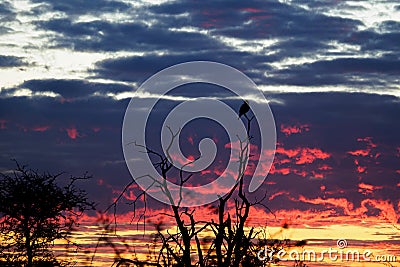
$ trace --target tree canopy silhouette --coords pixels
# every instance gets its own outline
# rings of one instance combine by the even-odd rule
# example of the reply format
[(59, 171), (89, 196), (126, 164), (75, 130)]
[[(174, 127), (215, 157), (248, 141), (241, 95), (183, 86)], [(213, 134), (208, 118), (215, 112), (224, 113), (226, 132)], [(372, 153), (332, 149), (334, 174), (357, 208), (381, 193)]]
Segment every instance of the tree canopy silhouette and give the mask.
[(55, 262), (56, 259), (51, 249), (54, 245), (54, 240), (64, 239), (68, 241), (72, 230), (77, 225), (77, 221), (84, 211), (94, 208), (94, 204), (88, 200), (87, 193), (75, 185), (78, 180), (87, 180), (90, 176), (75, 177), (71, 176), (67, 180), (63, 180), (63, 186), (59, 180), (64, 173), (57, 174), (43, 173), (30, 169), (17, 163), (17, 167), (12, 174), (0, 173), (0, 238), (2, 241), (0, 249), (1, 260), (8, 262), (13, 262), (17, 264), (23, 264), (28, 267), (34, 266), (34, 262), (39, 262), (44, 260)]

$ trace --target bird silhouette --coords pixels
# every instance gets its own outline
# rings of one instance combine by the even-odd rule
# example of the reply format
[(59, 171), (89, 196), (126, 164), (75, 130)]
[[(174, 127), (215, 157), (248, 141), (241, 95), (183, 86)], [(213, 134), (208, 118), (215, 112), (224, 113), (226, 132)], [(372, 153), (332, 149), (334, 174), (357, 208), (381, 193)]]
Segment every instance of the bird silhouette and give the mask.
[(249, 104), (247, 100), (245, 100), (243, 104), (241, 106), (239, 110), (239, 118), (243, 115), (245, 115), (250, 109), (250, 108)]

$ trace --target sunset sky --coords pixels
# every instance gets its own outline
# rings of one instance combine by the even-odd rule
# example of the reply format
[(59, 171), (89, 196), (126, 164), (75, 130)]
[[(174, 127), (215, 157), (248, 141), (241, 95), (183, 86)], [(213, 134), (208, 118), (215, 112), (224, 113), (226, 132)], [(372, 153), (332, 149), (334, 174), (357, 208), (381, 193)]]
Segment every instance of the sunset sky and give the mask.
[[(275, 161), (264, 184), (254, 195), (268, 193), (268, 207), (275, 213), (276, 218), (261, 208), (253, 212), (252, 223), (259, 225), (270, 225), (272, 230), (286, 222), (295, 229), (285, 234), (289, 238), (314, 240), (325, 246), (334, 246), (337, 238), (352, 240), (355, 247), (376, 246), (400, 257), (400, 138), (400, 3), (394, 0), (342, 1), (338, 0), (214, 1), (98, 0), (94, 1), (74, 0), (65, 1), (47, 0), (0, 1), (0, 170), (5, 172), (14, 168), (13, 159), (43, 171), (64, 171), (73, 175), (92, 174), (94, 179), (82, 185), (88, 192), (91, 199), (99, 203), (99, 209), (104, 209), (132, 179), (124, 161), (121, 140), (122, 123), (129, 101), (140, 84), (158, 71), (178, 63), (196, 60), (215, 61), (229, 65), (248, 75), (265, 94), (275, 118), (277, 141)], [(194, 85), (174, 91), (155, 114), (154, 122), (161, 121), (168, 107), (173, 107), (187, 98), (201, 96), (226, 97), (217, 87)], [(227, 144), (214, 128), (203, 121), (182, 131), (181, 142), (188, 154), (196, 154), (197, 145), (204, 136), (212, 137), (224, 149)], [(166, 207), (150, 199), (150, 213), (156, 213)], [(217, 173), (221, 165), (213, 164), (203, 177)], [(237, 111), (242, 102), (231, 99), (226, 102)], [(119, 214), (128, 218), (131, 207), (120, 207)], [(126, 195), (126, 201), (139, 192), (136, 188)], [(151, 138), (160, 138), (157, 130)]]

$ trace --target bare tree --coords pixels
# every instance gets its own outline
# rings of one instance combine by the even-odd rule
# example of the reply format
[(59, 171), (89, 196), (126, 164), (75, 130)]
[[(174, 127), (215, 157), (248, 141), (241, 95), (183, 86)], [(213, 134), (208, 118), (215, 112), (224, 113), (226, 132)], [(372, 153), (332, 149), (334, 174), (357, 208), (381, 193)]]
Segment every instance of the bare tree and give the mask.
[[(236, 183), (228, 193), (217, 200), (217, 207), (213, 209), (216, 213), (216, 218), (209, 221), (203, 221), (196, 218), (196, 208), (181, 207), (182, 195), (180, 191), (178, 199), (174, 198), (168, 186), (168, 178), (174, 167), (173, 160), (168, 151), (180, 132), (174, 132), (169, 128), (171, 139), (165, 155), (141, 144), (131, 143), (153, 158), (153, 165), (161, 175), (161, 181), (154, 178), (150, 187), (155, 186), (159, 188), (167, 198), (169, 203), (170, 213), (162, 214), (173, 219), (176, 225), (176, 230), (170, 229), (164, 230), (156, 224), (157, 236), (162, 243), (156, 262), (165, 266), (180, 266), (184, 267), (195, 266), (205, 267), (210, 266), (262, 266), (262, 262), (257, 257), (257, 250), (258, 244), (254, 243), (258, 233), (254, 228), (247, 225), (251, 207), (261, 205), (269, 210), (263, 203), (267, 193), (260, 199), (250, 200), (245, 191), (245, 170), (250, 156), (251, 137), (250, 133), (253, 117), (249, 118), (247, 114), (243, 114), (247, 123), (247, 137), (243, 140), (239, 140), (240, 148), (238, 157), (239, 163), (236, 179)], [(177, 184), (182, 188), (189, 182), (193, 175), (184, 171), (185, 164), (179, 171)], [(115, 207), (134, 182), (128, 184), (110, 207)], [(142, 201), (146, 193), (146, 189), (138, 194), (132, 203), (135, 211), (137, 202)], [(144, 205), (144, 214), (139, 215), (139, 220), (144, 218), (146, 211), (146, 205)], [(228, 204), (233, 204), (234, 210), (228, 209)], [(195, 160), (187, 163), (191, 165)]]
[(87, 175), (80, 177), (69, 177), (66, 184), (61, 186), (58, 179), (63, 174), (40, 173), (36, 171), (20, 165), (16, 161), (17, 165), (15, 171), (11, 174), (1, 173), (0, 186), (0, 239), (3, 241), (0, 249), (0, 254), (3, 259), (16, 262), (18, 266), (22, 263), (28, 267), (32, 267), (35, 261), (45, 261), (57, 262), (51, 249), (55, 240), (63, 239), (68, 241), (72, 230), (77, 225), (77, 221), (84, 211), (94, 208), (94, 204), (88, 200), (86, 192), (80, 189), (76, 186), (76, 182), (80, 180), (85, 180), (89, 178)]

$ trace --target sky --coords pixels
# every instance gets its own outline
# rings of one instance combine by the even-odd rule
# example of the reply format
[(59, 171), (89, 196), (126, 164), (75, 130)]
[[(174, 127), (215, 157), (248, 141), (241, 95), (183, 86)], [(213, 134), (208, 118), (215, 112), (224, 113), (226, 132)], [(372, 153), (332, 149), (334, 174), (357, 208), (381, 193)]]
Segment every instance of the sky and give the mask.
[[(12, 158), (35, 169), (80, 175), (87, 172), (93, 175), (92, 180), (82, 185), (100, 208), (105, 208), (132, 179), (124, 161), (121, 142), (122, 122), (130, 99), (141, 84), (158, 71), (178, 63), (196, 60), (213, 61), (229, 65), (243, 72), (255, 82), (268, 100), (275, 119), (277, 140), (275, 160), (264, 184), (255, 194), (267, 193), (269, 207), (279, 218), (271, 221), (266, 211), (258, 210), (253, 219), (256, 223), (278, 225), (286, 221), (296, 227), (321, 230), (316, 239), (342, 230), (351, 239), (356, 239), (353, 226), (365, 230), (368, 241), (377, 239), (397, 244), (392, 251), (399, 251), (400, 235), (393, 226), (400, 223), (400, 139), (400, 126), (398, 117), (400, 113), (400, 4), (396, 1), (282, 0), (253, 1), (138, 1), (98, 0), (94, 1), (8, 0), (0, 2), (0, 171), (7, 172), (14, 168)], [(162, 120), (168, 107), (173, 107), (187, 98), (201, 96), (216, 96), (224, 98), (237, 111), (242, 101), (230, 98), (218, 88), (189, 86), (171, 93), (154, 115), (154, 122)], [(188, 153), (196, 153), (197, 145), (204, 136), (216, 137), (219, 127), (203, 122), (183, 130), (180, 141)], [(202, 175), (215, 174), (221, 166), (214, 165)], [(223, 139), (214, 138), (222, 148), (227, 147)], [(154, 210), (163, 208), (157, 201), (152, 201)], [(136, 189), (124, 196), (128, 200), (137, 193)], [(159, 138), (155, 129), (152, 138)], [(308, 238), (306, 230), (300, 237)], [(143, 94), (143, 98), (155, 97)], [(122, 208), (121, 213), (130, 211)]]

